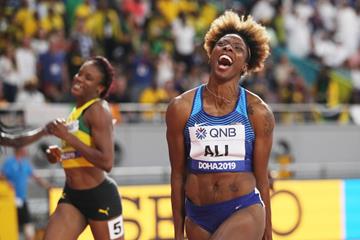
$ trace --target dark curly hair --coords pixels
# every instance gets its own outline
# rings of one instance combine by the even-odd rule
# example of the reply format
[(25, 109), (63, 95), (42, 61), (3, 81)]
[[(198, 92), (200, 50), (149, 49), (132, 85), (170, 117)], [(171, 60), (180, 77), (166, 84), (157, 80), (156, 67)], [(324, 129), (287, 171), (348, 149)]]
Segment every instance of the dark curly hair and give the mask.
[(90, 59), (90, 61), (93, 61), (95, 65), (99, 70), (103, 76), (103, 78), (101, 82), (105, 88), (104, 91), (101, 92), (100, 97), (101, 98), (105, 98), (111, 85), (113, 81), (114, 75), (114, 69), (112, 65), (105, 57), (101, 56), (95, 56)]
[(265, 28), (265, 27), (254, 21), (251, 16), (240, 16), (233, 11), (227, 10), (225, 13), (214, 20), (205, 36), (204, 47), (209, 58), (215, 45), (220, 38), (227, 34), (236, 34), (240, 36), (244, 41), (248, 48), (248, 53), (249, 57), (248, 61), (248, 66), (247, 68), (248, 72), (256, 72), (262, 69), (264, 65), (265, 59), (269, 56), (270, 52), (269, 41), (270, 40)]

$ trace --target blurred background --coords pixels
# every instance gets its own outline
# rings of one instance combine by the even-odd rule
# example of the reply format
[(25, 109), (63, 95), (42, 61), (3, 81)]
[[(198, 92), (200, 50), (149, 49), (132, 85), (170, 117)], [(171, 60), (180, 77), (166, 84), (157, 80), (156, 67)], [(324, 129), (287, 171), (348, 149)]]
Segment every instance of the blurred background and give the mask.
[[(103, 55), (110, 59), (117, 71), (107, 99), (111, 104), (113, 116), (117, 121), (115, 128), (115, 166), (110, 175), (115, 178), (120, 186), (129, 186), (132, 193), (143, 186), (163, 186), (168, 189), (170, 171), (165, 136), (164, 114), (168, 103), (172, 98), (207, 81), (209, 75), (208, 62), (203, 46), (203, 38), (212, 21), (227, 8), (242, 14), (249, 14), (266, 27), (271, 40), (271, 55), (262, 71), (244, 78), (242, 85), (257, 94), (269, 104), (275, 114), (276, 126), (270, 164), (271, 175), (274, 180), (274, 239), (325, 240), (360, 239), (360, 210), (356, 203), (360, 202), (360, 79), (360, 0), (209, 0), (23, 0), (0, 0), (0, 120), (8, 126), (14, 126), (14, 131), (41, 126), (58, 117), (65, 118), (73, 106), (73, 100), (69, 93), (72, 77), (84, 61), (94, 55)], [(59, 165), (51, 165), (44, 159), (44, 152), (48, 145), (60, 143), (54, 138), (48, 137), (27, 147), (27, 156), (33, 167), (36, 175), (49, 181), (53, 187), (61, 188), (65, 182), (63, 172)], [(38, 240), (47, 223), (51, 199), (47, 191), (30, 180), (28, 201)], [(147, 232), (142, 229), (147, 223), (137, 219), (140, 227), (134, 228), (128, 220), (129, 239), (171, 239), (171, 230), (161, 233), (157, 216)], [(2, 148), (0, 166), (7, 157), (14, 155), (12, 148)], [(7, 228), (0, 224), (0, 240), (1, 235)], [(331, 201), (333, 205), (327, 205), (321, 200)], [(138, 198), (149, 199), (148, 194)], [(171, 214), (169, 209), (165, 215)]]

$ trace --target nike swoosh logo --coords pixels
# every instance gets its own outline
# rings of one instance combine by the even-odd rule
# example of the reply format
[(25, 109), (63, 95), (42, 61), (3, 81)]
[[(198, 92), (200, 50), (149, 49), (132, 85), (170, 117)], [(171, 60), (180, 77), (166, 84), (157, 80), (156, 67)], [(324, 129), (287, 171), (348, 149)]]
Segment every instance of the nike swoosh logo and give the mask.
[(202, 122), (204, 123), (201, 123), (197, 124), (199, 123), (194, 123), (194, 126), (197, 127), (202, 126), (208, 123), (206, 122)]

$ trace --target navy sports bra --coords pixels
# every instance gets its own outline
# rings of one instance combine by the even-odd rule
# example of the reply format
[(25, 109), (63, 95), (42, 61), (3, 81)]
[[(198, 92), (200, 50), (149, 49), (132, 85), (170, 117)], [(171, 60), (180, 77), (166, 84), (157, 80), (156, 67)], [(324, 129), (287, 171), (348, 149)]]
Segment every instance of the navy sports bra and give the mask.
[(212, 116), (206, 113), (203, 108), (202, 96), (204, 85), (202, 85), (196, 89), (191, 114), (185, 126), (184, 133), (188, 168), (191, 172), (200, 173), (225, 172), (252, 172), (253, 147), (255, 136), (253, 129), (248, 118), (246, 103), (246, 92), (244, 88), (240, 87), (239, 96), (235, 109), (230, 113), (223, 116)]

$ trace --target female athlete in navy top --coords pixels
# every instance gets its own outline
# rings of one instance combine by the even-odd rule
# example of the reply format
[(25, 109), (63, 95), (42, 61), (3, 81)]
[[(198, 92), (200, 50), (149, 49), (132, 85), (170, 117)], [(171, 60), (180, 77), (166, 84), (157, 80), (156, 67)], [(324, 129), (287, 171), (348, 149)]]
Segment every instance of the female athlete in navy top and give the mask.
[(268, 173), (268, 161), (271, 149), (274, 125), (274, 117), (268, 106), (259, 97), (240, 86), (242, 76), (262, 69), (265, 60), (269, 54), (269, 38), (264, 27), (253, 21), (251, 17), (240, 17), (232, 11), (226, 11), (223, 15), (217, 18), (212, 24), (205, 37), (204, 47), (207, 52), (211, 69), (208, 83), (197, 88), (190, 90), (174, 99), (168, 106), (166, 117), (168, 146), (171, 165), (171, 195), (175, 234), (175, 240), (184, 239), (184, 227), (189, 240), (215, 239), (238, 240), (272, 239)]
[(255, 138), (254, 132), (247, 114), (246, 107), (246, 89), (240, 88), (238, 100), (232, 112), (223, 116), (212, 116), (204, 111), (201, 97), (204, 90), (204, 86), (200, 86), (196, 91), (191, 113), (185, 127), (184, 134), (188, 159), (188, 167), (191, 172), (207, 173), (216, 172), (241, 172), (252, 171), (253, 145)]

